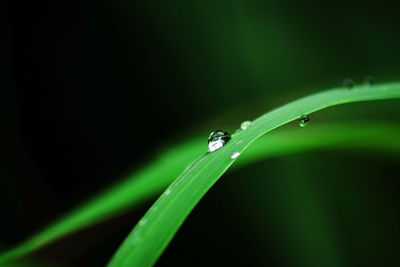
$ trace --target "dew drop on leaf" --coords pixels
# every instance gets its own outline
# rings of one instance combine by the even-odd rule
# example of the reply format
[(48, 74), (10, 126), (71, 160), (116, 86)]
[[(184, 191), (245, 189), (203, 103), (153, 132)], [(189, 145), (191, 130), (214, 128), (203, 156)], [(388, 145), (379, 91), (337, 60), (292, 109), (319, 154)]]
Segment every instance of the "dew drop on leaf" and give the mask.
[(248, 121), (243, 121), (245, 122), (242, 122), (240, 127), (242, 130), (246, 130), (248, 127), (252, 125), (252, 122)]
[(208, 147), (210, 152), (213, 152), (223, 147), (231, 138), (230, 134), (224, 131), (220, 130), (216, 130), (212, 132), (211, 133), (208, 139)]
[(231, 155), (231, 159), (235, 159), (239, 157), (240, 156), (240, 152), (235, 152)]
[(302, 115), (300, 118), (299, 122), (299, 126), (302, 127), (303, 127), (307, 126), (310, 120), (309, 116), (305, 115)]
[(351, 79), (346, 79), (344, 80), (343, 81), (343, 87), (347, 87), (345, 88), (350, 89), (354, 87), (354, 81)]

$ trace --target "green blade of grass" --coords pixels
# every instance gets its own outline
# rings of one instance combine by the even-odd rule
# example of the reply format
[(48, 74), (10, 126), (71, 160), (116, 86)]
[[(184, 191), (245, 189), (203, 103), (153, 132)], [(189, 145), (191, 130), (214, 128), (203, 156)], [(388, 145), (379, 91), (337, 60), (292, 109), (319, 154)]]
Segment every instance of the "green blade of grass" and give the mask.
[[(67, 235), (90, 226), (94, 224), (115, 216), (137, 204), (149, 199), (167, 187), (182, 170), (194, 159), (199, 156), (199, 148), (201, 153), (201, 148), (204, 143), (197, 139), (186, 142), (181, 146), (169, 149), (153, 160), (151, 164), (130, 175), (123, 181), (119, 183), (110, 189), (82, 204), (76, 209), (72, 211), (21, 244), (5, 252), (0, 255), (0, 264), (13, 260), (35, 251)], [(175, 163), (171, 166), (167, 159), (172, 159)]]
[[(165, 152), (157, 159), (142, 170), (131, 175), (128, 180), (115, 187), (107, 193), (100, 195), (81, 207), (68, 214), (58, 221), (19, 246), (5, 253), (0, 256), (0, 263), (23, 256), (57, 240), (64, 236), (114, 216), (156, 194), (167, 186), (179, 172), (183, 170), (187, 162), (193, 160), (205, 145), (204, 137), (193, 139)], [(358, 148), (363, 147), (395, 153), (400, 153), (400, 127), (391, 123), (373, 122), (344, 122), (334, 123), (330, 122), (311, 126), (307, 130), (298, 128), (290, 129), (280, 129), (258, 139), (255, 145), (251, 146), (246, 150), (245, 157), (240, 157), (232, 167), (236, 168), (264, 159), (323, 148)], [(150, 186), (145, 186), (144, 179), (148, 182)], [(171, 165), (169, 161), (176, 163)]]
[[(61, 218), (53, 224), (15, 248), (0, 255), (0, 263), (26, 255), (69, 234), (114, 216), (153, 196), (168, 186), (179, 173), (192, 161), (201, 154), (206, 144), (204, 135), (200, 138), (195, 138), (168, 150), (163, 153), (147, 166), (129, 176), (127, 180), (104, 193), (99, 195)], [(306, 130), (298, 128), (292, 129), (281, 129), (264, 136), (256, 141), (257, 145), (250, 146), (244, 157), (240, 157), (237, 163), (232, 167), (236, 167), (269, 157), (280, 156), (323, 147), (357, 147), (364, 146), (396, 152), (400, 150), (399, 136), (400, 128), (394, 125), (370, 122), (366, 123), (352, 122), (350, 123), (325, 123), (321, 125), (314, 125)]]
[(392, 153), (398, 155), (400, 152), (400, 125), (391, 123), (377, 122), (358, 122), (351, 121), (347, 122), (336, 122), (324, 123), (321, 125), (313, 125), (309, 128), (305, 129), (300, 128), (290, 129), (279, 129), (256, 140), (254, 145), (248, 147), (242, 157), (240, 157), (232, 167), (233, 169), (272, 157), (276, 157), (321, 149), (347, 149), (351, 148), (364, 149), (383, 151), (386, 153)]
[[(127, 180), (105, 193), (100, 195), (62, 218), (24, 243), (0, 256), (0, 263), (23, 256), (57, 240), (69, 234), (114, 216), (153, 196), (168, 186), (179, 172), (183, 170), (188, 163), (193, 160), (206, 145), (204, 138), (195, 138), (163, 153), (148, 166), (130, 176)], [(280, 129), (258, 139), (255, 145), (251, 146), (246, 150), (245, 157), (240, 157), (236, 165), (231, 166), (236, 168), (259, 160), (322, 148), (355, 148), (364, 147), (396, 153), (400, 153), (400, 127), (391, 123), (373, 122), (340, 122), (338, 123), (326, 123), (310, 127), (306, 130), (301, 128), (287, 129)], [(169, 161), (174, 162), (172, 166)]]
[(110, 262), (108, 266), (149, 266), (153, 265), (171, 240), (187, 216), (204, 195), (219, 178), (236, 160), (230, 157), (237, 152), (241, 153), (253, 142), (259, 137), (269, 131), (293, 120), (304, 114), (308, 114), (327, 107), (351, 102), (397, 98), (400, 98), (400, 83), (392, 83), (372, 86), (360, 86), (351, 90), (345, 89), (335, 89), (305, 97), (276, 109), (254, 120), (251, 127), (232, 136), (232, 140), (227, 143), (222, 149), (212, 153), (206, 153), (188, 167), (166, 190), (153, 205), (128, 236), (118, 250)]

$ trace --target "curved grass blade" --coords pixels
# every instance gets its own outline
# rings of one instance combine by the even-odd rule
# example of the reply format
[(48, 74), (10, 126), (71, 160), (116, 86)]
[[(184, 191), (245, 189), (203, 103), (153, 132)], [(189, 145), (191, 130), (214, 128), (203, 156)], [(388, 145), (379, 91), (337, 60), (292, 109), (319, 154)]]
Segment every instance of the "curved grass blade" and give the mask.
[[(13, 260), (35, 251), (67, 235), (90, 226), (94, 224), (115, 216), (139, 203), (149, 199), (167, 187), (180, 172), (182, 172), (187, 165), (201, 154), (201, 147), (205, 144), (196, 139), (187, 142), (178, 147), (169, 149), (154, 160), (151, 164), (132, 174), (125, 180), (103, 193), (82, 204), (78, 208), (67, 214), (51, 225), (18, 246), (0, 255), (0, 265), (4, 262)], [(172, 166), (166, 159), (171, 159), (175, 162)]]
[(400, 125), (391, 123), (377, 122), (358, 122), (351, 121), (347, 122), (325, 123), (321, 125), (314, 125), (310, 128), (304, 129), (299, 128), (293, 129), (280, 129), (263, 136), (255, 141), (254, 145), (248, 147), (243, 156), (238, 158), (236, 162), (232, 167), (233, 169), (272, 157), (278, 157), (293, 154), (321, 149), (347, 149), (352, 148), (373, 150), (380, 151), (398, 156), (400, 152)]
[[(189, 162), (196, 158), (205, 146), (204, 138), (196, 138), (163, 153), (148, 166), (133, 174), (124, 182), (105, 193), (100, 195), (81, 207), (66, 215), (58, 221), (19, 246), (0, 256), (0, 263), (24, 256), (71, 233), (105, 220), (131, 208), (135, 205), (155, 195), (168, 186), (179, 173), (187, 166)], [(255, 145), (251, 146), (246, 150), (245, 157), (240, 157), (232, 167), (236, 168), (268, 158), (286, 155), (323, 148), (360, 148), (364, 147), (386, 151), (390, 153), (400, 153), (400, 127), (391, 123), (373, 122), (364, 123), (358, 122), (325, 123), (318, 125), (314, 125), (306, 130), (298, 128), (290, 129), (280, 129), (258, 139)], [(174, 162), (172, 166), (169, 161)]]
[[(167, 187), (178, 173), (184, 169), (188, 161), (193, 160), (198, 152), (192, 151), (202, 151), (205, 145), (204, 138), (196, 138), (173, 149), (169, 149), (153, 162), (142, 170), (131, 175), (128, 180), (113, 188), (106, 194), (100, 195), (81, 207), (68, 214), (54, 224), (17, 247), (5, 253), (0, 256), (0, 263), (21, 257), (57, 240), (71, 233), (107, 219), (116, 215), (151, 197)], [(318, 125), (314, 125), (306, 130), (298, 128), (290, 129), (280, 129), (262, 137), (256, 140), (256, 144), (247, 149), (244, 157), (240, 157), (233, 168), (237, 168), (253, 162), (268, 158), (282, 156), (323, 148), (359, 148), (365, 147), (378, 150), (382, 150), (392, 153), (400, 153), (400, 127), (391, 123), (373, 122), (362, 123), (358, 122), (325, 123)], [(152, 186), (145, 186), (143, 179), (147, 181)], [(138, 190), (143, 190), (140, 195)], [(169, 161), (176, 163), (171, 165)]]
[(304, 114), (308, 114), (327, 107), (352, 102), (398, 98), (400, 97), (400, 83), (391, 83), (368, 87), (360, 86), (351, 90), (345, 89), (335, 89), (315, 94), (290, 103), (274, 110), (254, 120), (251, 127), (234, 135), (231, 140), (221, 149), (212, 153), (206, 153), (187, 168), (164, 192), (135, 227), (125, 240), (110, 262), (108, 266), (149, 266), (153, 265), (171, 240), (187, 216), (204, 195), (226, 170), (236, 161), (230, 157), (235, 153), (241, 153), (260, 136), (282, 125), (298, 118)]
[[(0, 255), (0, 263), (23, 256), (57, 240), (71, 233), (112, 217), (151, 197), (166, 187), (185, 166), (196, 157), (205, 145), (204, 138), (194, 139), (179, 146), (168, 150), (155, 159), (150, 165), (133, 174), (125, 181), (104, 193), (94, 198), (68, 214), (43, 231), (34, 236), (15, 248)], [(351, 125), (341, 124), (312, 127), (307, 129), (307, 138), (302, 138), (303, 129), (285, 130), (278, 132), (274, 132), (257, 140), (258, 146), (252, 146), (246, 152), (246, 157), (240, 159), (238, 163), (246, 163), (254, 160), (299, 152), (324, 146), (336, 146), (340, 143), (347, 146), (357, 147), (357, 144), (362, 145), (374, 146), (378, 149), (387, 149), (391, 152), (397, 148), (395, 141), (399, 138), (388, 138), (398, 131), (393, 125), (377, 125), (373, 123), (363, 124), (353, 122)], [(329, 133), (336, 132), (326, 137), (326, 128), (330, 129)], [(379, 141), (370, 142), (369, 138)], [(172, 166), (169, 161), (175, 162)], [(236, 167), (243, 164), (235, 164)], [(379, 136), (384, 138), (377, 138)]]

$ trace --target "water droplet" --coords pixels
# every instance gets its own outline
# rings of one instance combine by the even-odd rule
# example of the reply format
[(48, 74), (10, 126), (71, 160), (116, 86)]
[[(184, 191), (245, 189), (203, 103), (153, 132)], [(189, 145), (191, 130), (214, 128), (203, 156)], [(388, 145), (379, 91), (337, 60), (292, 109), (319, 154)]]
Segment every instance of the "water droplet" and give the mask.
[(223, 147), (231, 138), (230, 134), (224, 131), (220, 130), (216, 130), (212, 132), (211, 133), (208, 139), (208, 143), (209, 151), (212, 152), (213, 152)]
[(343, 87), (345, 87), (349, 89), (353, 88), (354, 86), (354, 81), (350, 79), (345, 79), (343, 82)]
[(244, 141), (240, 140), (235, 144), (240, 144)]
[(139, 233), (135, 232), (134, 231), (132, 238), (130, 240), (130, 245), (134, 245), (141, 241), (141, 237)]
[(371, 76), (365, 76), (363, 80), (363, 82), (367, 87), (373, 84), (374, 82), (374, 78)]
[(168, 189), (165, 191), (165, 195), (168, 195), (172, 192), (170, 191), (172, 190)]
[(302, 115), (300, 118), (299, 122), (299, 126), (302, 127), (303, 127), (307, 126), (310, 120), (309, 116), (305, 115)]
[(235, 152), (231, 155), (231, 159), (235, 159), (239, 157), (240, 156), (240, 152)]
[(236, 132), (232, 133), (235, 135), (240, 132), (242, 131), (242, 129), (238, 129), (234, 131)]
[(246, 130), (248, 127), (252, 125), (252, 122), (250, 121), (245, 121), (243, 122), (242, 122), (240, 127), (242, 130)]

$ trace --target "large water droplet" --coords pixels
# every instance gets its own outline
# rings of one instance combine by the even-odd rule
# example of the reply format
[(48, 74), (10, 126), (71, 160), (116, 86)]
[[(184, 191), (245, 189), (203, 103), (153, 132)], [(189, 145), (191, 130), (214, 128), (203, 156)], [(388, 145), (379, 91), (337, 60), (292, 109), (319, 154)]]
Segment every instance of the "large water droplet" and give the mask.
[(354, 81), (351, 79), (346, 79), (344, 80), (343, 81), (343, 87), (345, 87), (349, 89), (353, 88), (354, 86)]
[(299, 122), (299, 126), (302, 127), (303, 127), (307, 126), (310, 120), (309, 116), (305, 115), (302, 115), (300, 118)]
[(231, 155), (231, 159), (235, 159), (239, 157), (240, 156), (240, 152), (235, 152)]
[(212, 132), (211, 133), (208, 139), (208, 147), (210, 152), (213, 152), (223, 147), (231, 138), (230, 134), (224, 131), (220, 130), (216, 130)]
[(371, 76), (365, 76), (363, 80), (363, 82), (367, 87), (373, 84), (374, 82), (374, 78)]
[(244, 121), (243, 123), (242, 121), (240, 128), (243, 130), (245, 130), (252, 125), (252, 122), (250, 121)]

